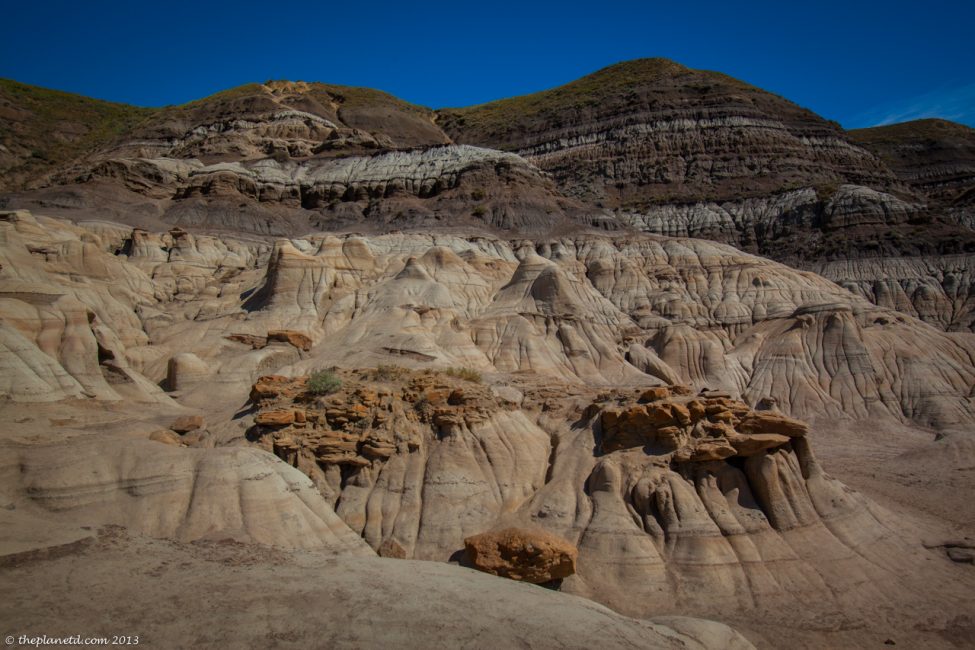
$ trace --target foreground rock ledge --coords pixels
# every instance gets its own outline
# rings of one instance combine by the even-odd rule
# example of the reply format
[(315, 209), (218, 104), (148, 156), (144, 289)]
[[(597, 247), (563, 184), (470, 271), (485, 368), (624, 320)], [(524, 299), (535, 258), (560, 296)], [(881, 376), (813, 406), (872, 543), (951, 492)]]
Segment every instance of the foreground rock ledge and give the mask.
[(566, 540), (544, 531), (519, 528), (508, 528), (503, 530), (488, 532), (469, 537), (464, 540), (467, 559), (474, 568), (484, 572), (516, 580), (538, 584), (565, 578), (574, 574), (578, 552), (575, 546)]

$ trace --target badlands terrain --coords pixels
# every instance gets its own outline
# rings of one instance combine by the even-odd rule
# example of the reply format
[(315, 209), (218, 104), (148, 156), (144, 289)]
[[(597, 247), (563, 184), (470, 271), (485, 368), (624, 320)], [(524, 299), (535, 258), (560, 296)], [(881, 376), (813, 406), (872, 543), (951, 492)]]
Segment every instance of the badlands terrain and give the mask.
[(369, 89), (274, 81), (235, 88), (185, 105), (154, 110), (114, 104), (0, 80), (0, 511), (0, 607), (6, 635), (136, 635), (151, 647), (967, 648), (975, 638), (975, 130), (936, 119), (849, 132), (790, 102), (727, 76), (650, 58), (619, 64), (557, 89), (474, 107), (433, 111)]

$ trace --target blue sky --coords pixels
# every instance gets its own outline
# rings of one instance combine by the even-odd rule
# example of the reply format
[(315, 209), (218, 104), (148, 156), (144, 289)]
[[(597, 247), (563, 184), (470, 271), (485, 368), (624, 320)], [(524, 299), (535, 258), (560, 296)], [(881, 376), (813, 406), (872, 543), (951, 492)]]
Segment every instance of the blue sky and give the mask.
[(415, 2), (185, 2), (56, 1), (5, 2), (4, 35), (0, 42), (0, 76), (111, 100), (154, 106), (186, 102), (241, 83), (271, 79), (306, 80), (375, 87), (420, 104), (435, 107), (468, 105), (556, 86), (610, 64), (631, 58), (663, 56), (695, 68), (718, 70), (788, 98), (850, 128), (919, 117), (940, 116), (975, 125), (975, 2), (928, 0), (924, 2), (716, 2), (634, 2), (607, 0), (596, 2)]

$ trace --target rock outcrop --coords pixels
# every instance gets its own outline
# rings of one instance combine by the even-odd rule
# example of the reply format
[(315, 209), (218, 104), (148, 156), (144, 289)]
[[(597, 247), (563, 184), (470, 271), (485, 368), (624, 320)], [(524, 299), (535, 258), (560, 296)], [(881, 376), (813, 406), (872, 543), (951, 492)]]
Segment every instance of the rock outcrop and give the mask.
[[(885, 610), (901, 611), (919, 596), (949, 612), (962, 584), (945, 573), (941, 595), (914, 581), (927, 557), (873, 505), (824, 474), (812, 451), (818, 426), (857, 428), (935, 426), (963, 442), (972, 417), (972, 343), (969, 335), (947, 333), (858, 297), (828, 281), (712, 242), (645, 235), (584, 235), (536, 240), (450, 235), (319, 236), (265, 243), (172, 231), (158, 234), (106, 222), (77, 224), (12, 212), (2, 226), (3, 326), (19, 336), (19, 352), (3, 355), (12, 400), (76, 400), (49, 406), (75, 415), (122, 408), (136, 397), (145, 400), (136, 440), (101, 442), (104, 424), (77, 425), (66, 440), (40, 448), (19, 441), (3, 490), (18, 508), (87, 525), (122, 524), (141, 534), (190, 540), (230, 537), (240, 541), (440, 561), (461, 557), (466, 539), (487, 531), (541, 528), (578, 548), (575, 570), (560, 587), (635, 615), (688, 612), (711, 616), (766, 617), (767, 625), (812, 629), (823, 616), (848, 621), (847, 609), (890, 621)], [(328, 394), (311, 394), (304, 376), (330, 367), (342, 383)], [(206, 413), (206, 424), (182, 434), (162, 431), (181, 416)], [(28, 369), (62, 389), (31, 393)], [(74, 323), (68, 335), (32, 315), (42, 307), (52, 322)], [(253, 442), (286, 463), (251, 450), (227, 448)], [(113, 379), (121, 370), (140, 378), (130, 387)], [(113, 425), (116, 436), (136, 423), (126, 416)], [(50, 429), (37, 423), (24, 440)], [(95, 467), (98, 486), (84, 481)]]
[[(462, 110), (430, 111), (373, 91), (287, 81), (245, 86), (181, 107), (141, 111), (79, 99), (75, 118), (45, 92), (0, 81), (2, 206), (0, 217), (0, 470), (1, 569), (85, 551), (89, 566), (159, 574), (217, 558), (242, 568), (241, 582), (269, 581), (272, 606), (259, 617), (266, 644), (415, 645), (423, 628), (428, 642), (457, 644), (460, 625), (475, 645), (678, 647), (749, 647), (725, 626), (675, 618), (643, 623), (540, 589), (445, 565), (452, 562), (582, 596), (638, 618), (689, 613), (732, 622), (764, 646), (865, 647), (889, 639), (924, 648), (971, 636), (970, 467), (975, 456), (975, 311), (968, 181), (962, 136), (949, 126), (852, 134), (780, 98), (724, 76), (653, 59), (615, 66), (553, 91)], [(124, 581), (102, 582), (92, 603), (142, 602)], [(219, 641), (231, 644), (253, 626), (254, 603), (245, 602)], [(178, 645), (209, 640), (193, 617), (166, 633)], [(358, 633), (353, 619), (377, 612), (377, 583), (389, 626)], [(196, 595), (208, 572), (179, 573), (178, 590)], [(329, 604), (311, 628), (295, 613), (320, 600)], [(498, 624), (530, 609), (534, 631)], [(214, 584), (241, 591), (224, 570)], [(412, 606), (417, 588), (427, 590), (422, 612)]]
[[(15, 114), (10, 137), (24, 140), (8, 149), (8, 185), (23, 190), (4, 200), (13, 207), (53, 209), (72, 218), (109, 215), (137, 226), (219, 229), (279, 236), (322, 230), (456, 229), (537, 233), (595, 227), (609, 229), (632, 227), (660, 234), (708, 238), (828, 276), (882, 306), (892, 305), (945, 329), (969, 330), (973, 322), (966, 302), (973, 284), (957, 267), (967, 268), (975, 251), (971, 202), (971, 129), (940, 120), (849, 132), (779, 97), (717, 73), (693, 70), (663, 59), (650, 59), (617, 64), (557, 89), (465, 109), (428, 111), (379, 92), (310, 83), (273, 82), (243, 86), (178, 108), (134, 109), (77, 98), (78, 111), (96, 122), (111, 117), (123, 126), (114, 141), (68, 142), (60, 149), (38, 142), (38, 133), (73, 123), (67, 114), (55, 126), (31, 117), (28, 104), (51, 102), (53, 114), (64, 108), (42, 90), (19, 85), (0, 86)], [(51, 164), (24, 154), (28, 146)]]
[(518, 152), (553, 175), (566, 192), (616, 208), (651, 203), (738, 199), (747, 196), (765, 196), (795, 187), (842, 182), (887, 186), (895, 181), (892, 173), (871, 153), (851, 142), (839, 127), (790, 102), (722, 74), (690, 69), (666, 59), (642, 59), (614, 65), (555, 89), (464, 109), (448, 109), (438, 113), (438, 122), (455, 141)]
[[(20, 212), (8, 215), (0, 271), (5, 283), (3, 327), (9, 332), (7, 394), (20, 401), (90, 395), (105, 399), (169, 400), (157, 385), (175, 388), (215, 384), (244, 394), (260, 375), (294, 364), (298, 375), (327, 365), (455, 366), (490, 372), (527, 372), (606, 385), (652, 381), (720, 388), (753, 404), (773, 397), (785, 414), (892, 418), (945, 427), (963, 425), (971, 419), (970, 395), (975, 382), (969, 337), (946, 335), (898, 313), (878, 307), (823, 279), (704, 241), (591, 235), (530, 242), (477, 237), (407, 235), (320, 237), (277, 242), (265, 269), (257, 268), (268, 255), (263, 245), (219, 244), (211, 238), (169, 232), (172, 247), (164, 260), (150, 261), (145, 243), (157, 236), (133, 230), (90, 230)], [(289, 339), (293, 344), (268, 344), (269, 333)], [(184, 400), (199, 395), (203, 407), (206, 393), (187, 389)], [(78, 271), (89, 280), (83, 284), (69, 280)]]
[(551, 534), (541, 531), (508, 528), (500, 531), (488, 532), (466, 538), (464, 543), (467, 560), (480, 571), (516, 580), (538, 584), (566, 578), (574, 573), (577, 551), (573, 545)]
[[(788, 611), (793, 625), (798, 601), (782, 610), (782, 602), (803, 594), (801, 628), (850, 606), (897, 610), (898, 593), (930, 589), (902, 568), (926, 562), (873, 505), (824, 473), (813, 452), (808, 424), (774, 410), (756, 410), (718, 390), (693, 391), (682, 385), (595, 391), (562, 384), (544, 388), (528, 377), (515, 384), (524, 391), (520, 407), (483, 385), (442, 374), (386, 366), (375, 370), (341, 371), (342, 389), (321, 399), (306, 393), (303, 378), (266, 377), (252, 387), (257, 409), (251, 438), (310, 476), (344, 521), (383, 556), (447, 560), (463, 546), (467, 561), (481, 570), (535, 583), (563, 579), (562, 589), (593, 597), (633, 616), (682, 608), (746, 616), (755, 611), (786, 624), (774, 611)], [(557, 536), (554, 540), (529, 532), (538, 529)]]
[[(168, 224), (281, 235), (324, 229), (355, 227), (365, 222), (370, 229), (450, 225), (479, 229), (501, 228), (535, 231), (584, 223), (615, 224), (609, 214), (561, 196), (552, 182), (517, 154), (454, 144), (434, 122), (432, 112), (374, 90), (303, 83), (271, 82), (242, 86), (184, 106), (130, 111), (136, 123), (127, 122), (125, 107), (78, 99), (79, 110), (118, 117), (120, 134), (110, 141), (92, 141), (87, 148), (64, 146), (60, 151), (38, 141), (44, 127), (26, 105), (53, 100), (40, 89), (0, 86), (0, 96), (7, 98), (19, 118), (10, 137), (23, 137), (30, 151), (14, 145), (9, 161), (0, 160), (0, 172), (7, 168), (9, 190), (20, 189), (14, 204), (29, 207), (59, 205), (71, 212), (115, 213), (116, 218), (139, 226)], [(52, 165), (39, 164), (30, 153), (42, 150)]]
[(780, 447), (790, 442), (792, 438), (805, 436), (809, 429), (805, 423), (776, 413), (752, 411), (746, 404), (724, 397), (657, 397), (669, 388), (648, 390), (640, 401), (645, 401), (648, 392), (655, 396), (647, 404), (637, 403), (600, 410), (601, 450), (605, 453), (635, 447), (648, 448), (661, 455), (668, 455), (676, 463), (754, 456), (764, 451)]
[(310, 477), (335, 510), (377, 550), (394, 542), (411, 558), (443, 559), (443, 552), (489, 527), (500, 514), (515, 507), (544, 483), (549, 446), (548, 435), (517, 409), (485, 387), (444, 374), (385, 367), (360, 374), (340, 371), (341, 389), (322, 397), (307, 392), (305, 378), (262, 377), (250, 392), (258, 407), (250, 437)]
[(973, 284), (963, 277), (960, 285), (947, 286), (939, 261), (946, 255), (970, 257), (975, 251), (971, 200), (973, 139), (969, 128), (939, 120), (848, 132), (778, 97), (721, 74), (690, 69), (660, 58), (618, 64), (556, 89), (464, 109), (441, 110), (437, 121), (455, 141), (515, 152), (554, 176), (564, 193), (614, 210), (623, 223), (658, 234), (709, 238), (816, 272), (835, 262), (856, 267), (856, 278), (846, 275), (828, 276), (839, 282), (859, 282), (865, 298), (874, 294), (863, 285), (889, 282), (883, 268), (903, 264), (911, 276), (924, 269), (913, 286), (898, 287), (907, 311), (940, 326), (969, 330), (970, 314), (930, 313), (923, 296), (913, 297), (916, 286), (928, 287), (937, 299), (971, 294)]

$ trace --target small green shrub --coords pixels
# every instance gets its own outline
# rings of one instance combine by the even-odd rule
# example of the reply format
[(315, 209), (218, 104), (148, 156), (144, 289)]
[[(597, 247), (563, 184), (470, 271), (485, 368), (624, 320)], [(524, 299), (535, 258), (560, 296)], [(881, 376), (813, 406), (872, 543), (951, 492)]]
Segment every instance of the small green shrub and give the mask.
[(472, 191), (471, 196), (472, 200), (480, 201), (485, 198), (485, 193), (482, 189), (478, 188)]
[(482, 206), (476, 206), (472, 211), (472, 215), (476, 217), (481, 218), (487, 214), (487, 209)]
[(338, 390), (342, 384), (341, 380), (330, 370), (319, 370), (312, 373), (309, 378), (307, 385), (307, 392), (317, 395), (322, 395), (332, 393)]
[(451, 367), (444, 371), (446, 375), (475, 383), (481, 383), (482, 379), (482, 374), (478, 371), (470, 368), (462, 367)]

